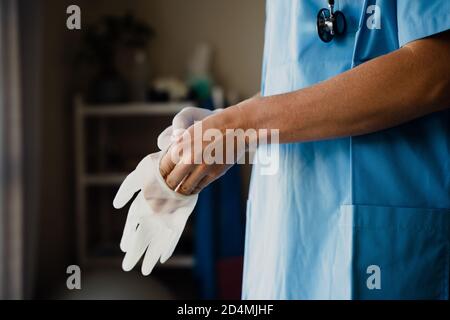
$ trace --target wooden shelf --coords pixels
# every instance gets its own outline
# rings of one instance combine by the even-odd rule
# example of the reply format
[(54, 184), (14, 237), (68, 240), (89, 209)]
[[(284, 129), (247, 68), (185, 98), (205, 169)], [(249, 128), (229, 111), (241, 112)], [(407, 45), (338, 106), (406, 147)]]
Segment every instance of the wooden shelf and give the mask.
[(174, 256), (170, 258), (163, 264), (159, 265), (165, 267), (170, 268), (192, 268), (194, 265), (194, 260), (193, 256), (189, 255), (177, 255), (179, 256)]
[(184, 107), (192, 106), (192, 102), (171, 102), (169, 103), (135, 103), (111, 105), (84, 105), (78, 110), (82, 115), (88, 117), (108, 117), (131, 116), (169, 116), (174, 115), (181, 111)]
[(127, 175), (126, 173), (109, 173), (105, 174), (88, 174), (83, 176), (81, 180), (84, 185), (89, 186), (119, 186), (124, 180)]
[[(76, 220), (77, 226), (76, 233), (78, 260), (83, 265), (101, 265), (108, 266), (112, 264), (119, 266), (121, 265), (123, 257), (118, 250), (118, 243), (114, 243), (112, 247), (107, 243), (102, 243), (100, 248), (96, 248), (88, 243), (88, 214), (89, 208), (87, 191), (89, 187), (94, 186), (100, 187), (119, 186), (128, 174), (124, 172), (94, 173), (88, 172), (86, 164), (86, 139), (89, 132), (86, 129), (86, 124), (89, 118), (93, 118), (102, 119), (101, 123), (112, 118), (118, 118), (122, 117), (124, 121), (135, 120), (131, 117), (138, 117), (145, 116), (156, 117), (173, 116), (186, 107), (192, 106), (192, 102), (148, 103), (138, 103), (95, 105), (85, 104), (81, 96), (76, 96), (74, 102), (75, 106), (74, 115), (76, 170)], [(180, 254), (172, 257), (164, 264), (159, 264), (158, 268), (192, 268), (194, 265), (194, 256), (190, 254)], [(107, 214), (99, 217), (107, 225), (108, 218)], [(107, 199), (108, 203), (112, 203), (112, 199)]]

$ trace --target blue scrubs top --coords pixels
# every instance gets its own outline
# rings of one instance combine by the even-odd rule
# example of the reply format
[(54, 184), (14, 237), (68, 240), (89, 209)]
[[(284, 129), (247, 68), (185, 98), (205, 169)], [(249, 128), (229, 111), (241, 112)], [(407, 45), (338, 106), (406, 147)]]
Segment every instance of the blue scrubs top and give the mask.
[[(262, 175), (260, 165), (254, 165), (248, 202), (243, 287), (243, 299), (448, 299), (450, 254), (449, 230), (450, 196), (450, 112), (445, 110), (394, 128), (362, 136), (305, 143), (279, 145), (279, 171), (274, 175)], [(409, 42), (450, 29), (450, 1), (388, 0), (337, 0), (335, 8), (346, 15), (348, 27), (344, 37), (325, 44), (317, 37), (316, 17), (320, 8), (328, 6), (326, 0), (267, 0), (266, 32), (261, 94), (267, 96), (288, 92), (313, 85), (379, 56), (394, 51)], [(378, 6), (381, 29), (368, 29), (367, 20), (374, 14), (372, 5)], [(274, 146), (259, 147), (258, 153), (266, 151)]]

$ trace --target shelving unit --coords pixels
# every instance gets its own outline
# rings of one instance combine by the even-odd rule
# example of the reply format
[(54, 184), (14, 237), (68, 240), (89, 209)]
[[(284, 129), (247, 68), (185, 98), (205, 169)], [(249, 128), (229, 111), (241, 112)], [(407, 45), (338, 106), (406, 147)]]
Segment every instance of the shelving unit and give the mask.
[[(90, 251), (88, 247), (88, 231), (87, 218), (90, 213), (87, 202), (87, 195), (91, 187), (107, 188), (114, 187), (118, 187), (127, 175), (127, 171), (121, 172), (95, 173), (88, 172), (86, 164), (87, 160), (86, 139), (88, 135), (86, 128), (86, 120), (93, 118), (101, 119), (101, 121), (107, 121), (113, 118), (121, 118), (124, 122), (133, 117), (172, 117), (185, 107), (191, 105), (189, 102), (165, 103), (137, 103), (110, 105), (101, 105), (101, 106), (85, 104), (81, 96), (75, 97), (75, 113), (74, 117), (75, 121), (75, 135), (76, 177), (76, 226), (77, 252), (79, 260), (82, 265), (103, 265), (120, 264), (122, 256), (103, 254), (97, 255)], [(192, 254), (175, 255), (162, 266), (172, 268), (188, 268), (193, 266), (194, 260)], [(118, 246), (120, 243), (112, 244)], [(113, 210), (111, 207), (111, 215)]]

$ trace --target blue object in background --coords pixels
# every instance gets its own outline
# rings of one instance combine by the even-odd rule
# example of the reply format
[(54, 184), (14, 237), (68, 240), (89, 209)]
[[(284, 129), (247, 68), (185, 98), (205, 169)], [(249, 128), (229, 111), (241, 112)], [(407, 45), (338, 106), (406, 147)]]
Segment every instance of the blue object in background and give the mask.
[(216, 291), (216, 284), (215, 263), (216, 257), (215, 246), (215, 230), (214, 223), (215, 219), (213, 210), (215, 201), (213, 197), (214, 193), (212, 184), (200, 193), (194, 213), (195, 221), (194, 244), (194, 253), (195, 267), (194, 271), (199, 281), (200, 287), (200, 296), (205, 299), (211, 299), (215, 297)]
[[(195, 211), (195, 272), (200, 284), (201, 297), (205, 299), (210, 299), (217, 298), (220, 290), (218, 286), (219, 281), (218, 264), (222, 260), (235, 257), (239, 257), (243, 255), (244, 245), (244, 221), (245, 217), (242, 202), (240, 167), (236, 165), (229, 169), (227, 173), (202, 191), (199, 196)], [(235, 281), (236, 278), (240, 279), (240, 274), (238, 275), (228, 275)], [(240, 288), (241, 284), (239, 280), (238, 284), (228, 284)], [(230, 270), (230, 272), (236, 272), (236, 270)]]
[[(247, 214), (243, 293), (243, 298), (254, 299), (449, 299), (450, 247), (449, 230), (450, 210), (450, 110), (445, 110), (394, 128), (362, 136), (311, 142), (280, 145), (279, 172), (271, 176), (260, 175), (259, 164), (253, 167)], [(450, 28), (450, 0), (425, 1), (394, 0), (337, 0), (334, 7), (345, 14), (348, 23), (346, 35), (327, 44), (321, 41), (316, 30), (317, 12), (328, 3), (324, 0), (267, 0), (265, 48), (262, 81), (262, 95), (269, 96), (298, 90), (328, 79), (381, 55), (391, 52), (412, 41), (445, 31)], [(375, 4), (381, 20), (381, 29), (367, 28), (367, 19), (375, 13), (368, 8)], [(372, 278), (379, 269), (379, 283)], [(272, 146), (261, 146), (259, 152)]]

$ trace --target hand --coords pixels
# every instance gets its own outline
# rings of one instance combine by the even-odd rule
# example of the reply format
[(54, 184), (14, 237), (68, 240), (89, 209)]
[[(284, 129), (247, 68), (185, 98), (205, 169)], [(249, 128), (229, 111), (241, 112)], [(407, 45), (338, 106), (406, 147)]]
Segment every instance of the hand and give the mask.
[(197, 196), (186, 197), (176, 193), (168, 188), (159, 173), (159, 161), (162, 153), (154, 153), (144, 158), (138, 165), (135, 170), (128, 175), (120, 187), (114, 200), (113, 204), (115, 208), (122, 208), (132, 198), (135, 193), (139, 192), (130, 207), (120, 245), (122, 251), (126, 253), (122, 266), (125, 271), (131, 270), (145, 253), (142, 265), (142, 274), (149, 275), (159, 258), (162, 264), (171, 256), (180, 238), (186, 223), (197, 201)]
[[(146, 254), (142, 264), (142, 274), (149, 275), (159, 258), (161, 263), (168, 260), (173, 253), (184, 229), (186, 223), (197, 201), (197, 197), (183, 197), (169, 189), (160, 175), (158, 166), (161, 153), (148, 155), (141, 161), (133, 172), (129, 174), (120, 187), (114, 200), (114, 208), (121, 208), (139, 191), (129, 210), (120, 245), (121, 250), (126, 253), (122, 266), (125, 271), (131, 270), (138, 262), (142, 255)], [(206, 109), (190, 107), (186, 107), (175, 116), (170, 127), (163, 131), (158, 138), (158, 147), (162, 150), (167, 150), (175, 137), (184, 131), (196, 121), (203, 119), (207, 116), (221, 111), (221, 109), (213, 111)]]
[(185, 195), (196, 194), (212, 182), (223, 175), (234, 163), (244, 155), (246, 147), (245, 137), (242, 135), (237, 135), (235, 129), (240, 128), (239, 124), (239, 108), (237, 107), (231, 107), (218, 114), (214, 114), (207, 117), (202, 121), (196, 123), (187, 129), (172, 145), (162, 159), (160, 165), (160, 172), (169, 188)]
[(221, 112), (224, 109), (217, 109), (213, 111), (208, 109), (193, 107), (186, 107), (176, 114), (172, 121), (172, 125), (165, 129), (158, 137), (157, 145), (160, 150), (167, 150), (173, 141), (178, 137), (183, 134), (183, 132), (196, 122), (202, 120), (208, 116)]

